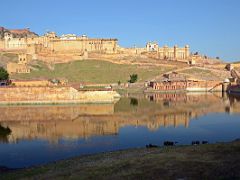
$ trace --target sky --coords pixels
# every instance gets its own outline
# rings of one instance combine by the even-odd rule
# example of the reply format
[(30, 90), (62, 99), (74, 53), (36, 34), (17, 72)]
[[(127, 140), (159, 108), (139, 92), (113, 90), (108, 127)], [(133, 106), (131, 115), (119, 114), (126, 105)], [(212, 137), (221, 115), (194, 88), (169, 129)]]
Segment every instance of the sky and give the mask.
[(177, 45), (179, 46), (190, 45), (191, 51), (196, 52), (213, 57), (219, 57), (227, 61), (240, 61), (240, 0), (37, 0), (5, 0), (0, 3), (0, 26), (11, 29), (28, 28), (42, 36), (46, 31), (55, 31), (58, 35), (72, 33), (79, 35), (85, 34), (90, 37), (109, 38), (118, 38), (120, 46), (129, 47), (137, 46), (138, 47), (144, 47), (148, 41), (157, 41), (160, 46), (166, 45), (170, 46)]

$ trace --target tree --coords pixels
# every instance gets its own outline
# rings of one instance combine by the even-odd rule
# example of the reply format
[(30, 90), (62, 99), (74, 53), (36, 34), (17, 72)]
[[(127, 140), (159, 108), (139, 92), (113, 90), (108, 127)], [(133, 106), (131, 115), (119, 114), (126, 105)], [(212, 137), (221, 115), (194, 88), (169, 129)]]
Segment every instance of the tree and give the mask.
[(131, 83), (135, 83), (137, 81), (138, 77), (138, 75), (136, 74), (132, 74), (131, 76), (130, 74), (130, 78), (129, 82)]
[(119, 87), (121, 85), (121, 81), (119, 79), (118, 84)]
[(134, 106), (138, 106), (138, 99), (134, 98), (131, 98), (130, 103), (130, 105)]
[(8, 80), (9, 79), (9, 75), (7, 71), (2, 67), (0, 67), (0, 80)]

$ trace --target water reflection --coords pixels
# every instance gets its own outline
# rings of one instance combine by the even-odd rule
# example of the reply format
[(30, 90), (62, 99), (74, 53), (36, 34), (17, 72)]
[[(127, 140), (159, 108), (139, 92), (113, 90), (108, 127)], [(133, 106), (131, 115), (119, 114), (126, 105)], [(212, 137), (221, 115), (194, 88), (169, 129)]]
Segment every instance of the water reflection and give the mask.
[(8, 137), (11, 133), (11, 131), (9, 127), (5, 127), (7, 128), (1, 126), (0, 124), (0, 142), (4, 143), (8, 143)]
[(182, 93), (180, 94), (148, 94), (132, 95), (131, 98), (125, 97), (115, 104), (110, 104), (58, 106), (0, 106), (0, 143), (16, 143), (22, 140), (32, 140), (37, 139), (46, 140), (52, 143), (57, 144), (61, 139), (72, 140), (81, 138), (86, 139), (93, 136), (117, 135), (122, 127), (132, 126), (137, 127), (146, 127), (151, 131), (155, 131), (162, 127), (177, 127), (181, 126), (188, 128), (191, 120), (195, 120), (204, 115), (211, 113), (240, 113), (240, 97), (236, 96), (219, 93), (213, 94), (186, 94)]

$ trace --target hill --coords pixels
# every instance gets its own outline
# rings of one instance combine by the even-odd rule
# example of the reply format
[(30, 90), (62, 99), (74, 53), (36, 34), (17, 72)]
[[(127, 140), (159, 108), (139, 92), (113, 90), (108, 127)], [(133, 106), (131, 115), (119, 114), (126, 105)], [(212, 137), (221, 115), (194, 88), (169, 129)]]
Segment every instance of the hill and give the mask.
[(1, 66), (5, 68), (6, 68), (7, 64), (7, 63), (12, 62), (17, 62), (18, 58), (17, 54), (10, 53), (0, 52), (0, 66)]
[(146, 80), (159, 75), (176, 68), (175, 66), (171, 67), (167, 66), (162, 66), (140, 65), (122, 64), (118, 64), (106, 61), (100, 60), (83, 60), (81, 61), (76, 61), (65, 63), (50, 65), (44, 64), (43, 62), (39, 61), (32, 65), (33, 71), (29, 74), (17, 74), (11, 75), (11, 78), (16, 79), (31, 79), (42, 78), (46, 79), (55, 78), (64, 78), (69, 80), (69, 82), (81, 82), (102, 83), (116, 83), (120, 81), (125, 84), (129, 79), (130, 74), (138, 74), (138, 78), (140, 82), (144, 82)]

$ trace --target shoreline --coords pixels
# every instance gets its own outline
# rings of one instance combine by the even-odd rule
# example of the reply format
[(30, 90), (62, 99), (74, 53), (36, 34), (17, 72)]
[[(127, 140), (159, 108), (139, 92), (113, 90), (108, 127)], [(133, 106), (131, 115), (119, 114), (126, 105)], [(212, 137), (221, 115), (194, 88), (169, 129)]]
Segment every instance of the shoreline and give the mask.
[(137, 179), (141, 178), (148, 179), (154, 179), (158, 178), (163, 179), (211, 179), (226, 178), (230, 179), (235, 178), (240, 178), (240, 174), (239, 170), (240, 166), (240, 139), (226, 143), (207, 144), (201, 145), (194, 145), (174, 146), (151, 148), (138, 148), (114, 151), (89, 155), (85, 155), (57, 161), (48, 163), (44, 165), (34, 166), (28, 168), (16, 169), (0, 168), (0, 179), (17, 179), (25, 178), (34, 179), (38, 178), (42, 179), (63, 178), (71, 178), (94, 179), (98, 178), (103, 179), (120, 179), (124, 178)]

